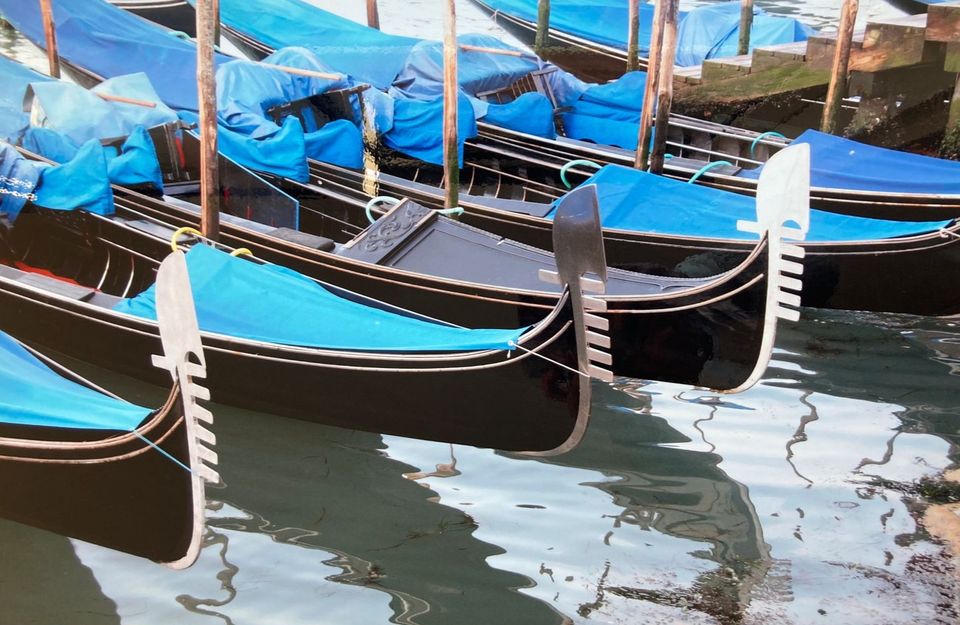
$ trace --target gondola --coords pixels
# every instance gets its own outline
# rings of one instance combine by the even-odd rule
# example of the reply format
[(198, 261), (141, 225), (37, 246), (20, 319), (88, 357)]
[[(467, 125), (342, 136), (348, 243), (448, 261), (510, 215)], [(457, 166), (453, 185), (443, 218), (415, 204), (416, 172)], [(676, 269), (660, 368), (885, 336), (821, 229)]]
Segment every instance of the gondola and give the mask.
[[(440, 216), (408, 201), (369, 226), (364, 208), (368, 200), (350, 190), (338, 191), (331, 185), (299, 187), (293, 191), (302, 199), (299, 209), (291, 199), (228, 160), (221, 157), (222, 200), (224, 243), (253, 250), (258, 257), (296, 269), (310, 276), (434, 317), (470, 327), (521, 327), (553, 307), (561, 289), (536, 281), (536, 269), (552, 269), (556, 263), (550, 254), (508, 241)], [(766, 302), (788, 299), (790, 291), (763, 241), (727, 274), (697, 279), (668, 279), (616, 270), (608, 270), (607, 311), (601, 314), (610, 324), (614, 374), (682, 383), (729, 391), (745, 390), (762, 374), (770, 355), (778, 310)], [(116, 193), (137, 212), (181, 226), (197, 224), (198, 210), (192, 203), (200, 154), (194, 137), (162, 127), (151, 131), (162, 161), (166, 191), (176, 196), (162, 200), (119, 188)], [(365, 252), (370, 242), (390, 239), (392, 246), (380, 246), (378, 253)], [(18, 77), (5, 73), (13, 95)], [(265, 221), (281, 227), (267, 227), (256, 221)], [(184, 154), (183, 164), (172, 154)], [(637, 337), (658, 337), (654, 342)], [(299, 222), (299, 231), (288, 227)], [(8, 65), (0, 58), (0, 70)]]
[[(960, 308), (957, 298), (934, 288), (923, 277), (931, 263), (955, 272), (958, 246), (957, 212), (949, 205), (960, 206), (960, 194), (861, 192), (822, 188), (813, 194), (825, 210), (902, 221), (950, 222), (907, 225), (895, 236), (880, 239), (863, 236), (804, 243), (810, 259), (802, 296), (804, 306), (940, 315), (956, 314)], [(461, 180), (466, 181), (467, 194), (461, 196), (462, 222), (541, 248), (549, 248), (549, 221), (538, 216), (546, 214), (550, 207), (536, 202), (552, 202), (560, 193), (563, 167), (585, 156), (603, 165), (605, 159), (632, 162), (632, 154), (568, 141), (556, 142), (486, 125), (483, 136), (470, 143)], [(653, 274), (689, 276), (690, 259), (710, 256), (713, 269), (729, 269), (742, 252), (737, 243), (706, 236), (664, 236), (641, 230), (619, 230), (608, 227), (604, 231), (608, 261), (614, 266)], [(390, 159), (394, 164), (383, 168), (376, 180), (378, 193), (410, 198), (435, 209), (442, 204), (440, 168), (407, 159)], [(758, 148), (758, 159), (789, 142), (701, 122), (687, 125), (689, 142), (680, 137), (682, 145), (702, 145), (713, 132), (717, 143), (729, 143), (742, 152)], [(345, 168), (313, 161), (310, 170), (315, 179), (328, 188), (363, 197), (364, 176)], [(714, 180), (737, 180), (738, 191), (752, 192), (753, 180), (702, 171), (703, 162), (693, 164), (685, 151), (670, 160), (671, 173)], [(286, 113), (311, 111), (312, 101), (283, 106)], [(845, 140), (817, 134), (810, 142), (818, 152), (823, 141)], [(910, 276), (891, 288), (882, 277), (890, 274)], [(844, 146), (833, 145), (834, 153), (844, 154)], [(702, 148), (693, 155), (714, 152), (709, 148)]]
[[(623, 74), (627, 64), (627, 31), (628, 15), (626, 2), (602, 2), (590, 7), (590, 19), (583, 19), (583, 6), (575, 2), (552, 2), (548, 37), (543, 53), (545, 58), (586, 81), (601, 82), (615, 79)], [(721, 2), (691, 11), (697, 21), (707, 25), (690, 29), (698, 32), (696, 37), (684, 37), (682, 21), (687, 17), (681, 12), (681, 29), (678, 41), (678, 65), (698, 65), (706, 58), (733, 56), (737, 54), (740, 2)], [(538, 5), (536, 0), (470, 0), (473, 4), (490, 17), (495, 23), (527, 45), (532, 46), (536, 38)], [(754, 23), (751, 32), (751, 47), (804, 40), (812, 30), (791, 18), (769, 15), (758, 9), (754, 9)], [(646, 55), (653, 20), (653, 4), (642, 2), (640, 6), (640, 69), (646, 69), (648, 61)], [(717, 29), (717, 20), (728, 22)]]
[[(164, 356), (153, 357), (159, 376), (171, 389), (162, 407), (153, 410), (131, 404), (98, 387), (4, 333), (0, 333), (0, 382), (4, 399), (0, 414), (0, 516), (25, 524), (157, 561), (176, 569), (188, 567), (197, 559), (204, 527), (204, 483), (218, 483), (214, 437), (203, 425), (212, 423), (212, 414), (196, 402), (210, 397), (197, 381), (205, 376), (204, 361), (182, 255), (172, 255), (161, 264), (157, 275), (160, 318), (157, 333), (153, 333), (134, 357), (144, 360), (139, 366), (146, 368), (150, 353), (162, 343)], [(11, 302), (4, 297), (4, 326), (14, 330), (24, 323), (9, 324)], [(118, 336), (103, 336), (104, 341), (115, 341)]]
[[(581, 293), (602, 290), (605, 273), (592, 188), (568, 198), (556, 230), (570, 256), (559, 258), (559, 272), (540, 272), (545, 278), (564, 284), (576, 280), (554, 304), (526, 327), (502, 330), (470, 330), (418, 315), (318, 282), (293, 271), (251, 259), (240, 259), (207, 244), (194, 244), (186, 255), (210, 374), (207, 382), (219, 402), (355, 429), (533, 453), (559, 452), (575, 445), (588, 424), (592, 378), (610, 379), (607, 322), (593, 313), (604, 310), (605, 302)], [(154, 382), (157, 373), (142, 364), (156, 340), (154, 273), (168, 246), (188, 239), (184, 232), (114, 203), (114, 215), (37, 207), (44, 194), (37, 191), (20, 214), (6, 238), (7, 266), (0, 267), (0, 322), (13, 336)]]
[[(509, 103), (531, 91), (548, 97), (556, 113), (558, 139), (543, 137), (478, 120), (479, 136), (467, 141), (465, 180), (474, 180), (487, 196), (494, 188), (502, 198), (544, 200), (562, 194), (560, 169), (575, 163), (569, 174), (572, 180), (582, 180), (586, 170), (576, 162), (586, 160), (602, 164), (633, 164), (639, 110), (606, 111), (607, 117), (595, 117), (561, 101), (551, 76), (551, 67), (544, 67), (502, 88), (470, 91), (470, 95), (497, 104)], [(954, 162), (885, 150), (810, 130), (795, 140), (811, 144), (813, 151), (812, 208), (874, 218), (907, 221), (932, 221), (960, 217), (960, 181), (960, 166)], [(672, 157), (664, 167), (667, 175), (749, 195), (756, 194), (756, 173), (769, 156), (793, 142), (776, 132), (756, 132), (671, 113), (666, 147)], [(244, 25), (235, 20), (223, 24), (224, 32), (241, 50), (260, 60), (281, 45), (299, 45), (296, 30), (284, 22), (282, 32), (268, 24)], [(333, 17), (317, 8), (303, 9), (320, 27)], [(877, 175), (871, 165), (880, 159), (887, 165), (883, 175)], [(225, 21), (232, 7), (228, 3), (224, 9)], [(497, 56), (487, 54), (495, 67)], [(623, 116), (629, 112), (632, 122)], [(524, 175), (510, 175), (519, 170)]]

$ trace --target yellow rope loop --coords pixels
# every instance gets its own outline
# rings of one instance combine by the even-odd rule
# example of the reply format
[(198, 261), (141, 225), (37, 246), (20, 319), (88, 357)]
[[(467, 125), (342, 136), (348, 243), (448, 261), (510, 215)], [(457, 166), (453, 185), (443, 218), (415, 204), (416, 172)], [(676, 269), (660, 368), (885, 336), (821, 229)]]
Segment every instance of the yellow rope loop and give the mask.
[(202, 237), (202, 233), (196, 229), (191, 227), (181, 227), (175, 231), (171, 237), (170, 242), (172, 251), (176, 252), (180, 250), (180, 248), (177, 241), (180, 236), (186, 234), (190, 234), (195, 236)]
[(247, 248), (240, 247), (234, 250), (229, 254), (234, 257), (244, 255), (254, 257), (253, 252)]

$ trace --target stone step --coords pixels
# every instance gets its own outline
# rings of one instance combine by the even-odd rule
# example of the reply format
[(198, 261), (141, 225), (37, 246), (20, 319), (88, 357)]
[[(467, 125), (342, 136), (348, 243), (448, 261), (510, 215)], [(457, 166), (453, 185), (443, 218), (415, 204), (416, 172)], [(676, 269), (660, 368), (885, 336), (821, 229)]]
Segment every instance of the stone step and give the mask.
[[(864, 30), (854, 34), (850, 60), (850, 71), (876, 71), (911, 65), (922, 61), (926, 44), (926, 17), (922, 15), (888, 19), (868, 23)], [(822, 33), (808, 40), (807, 62), (816, 69), (829, 69), (832, 65), (836, 42), (836, 33)]]

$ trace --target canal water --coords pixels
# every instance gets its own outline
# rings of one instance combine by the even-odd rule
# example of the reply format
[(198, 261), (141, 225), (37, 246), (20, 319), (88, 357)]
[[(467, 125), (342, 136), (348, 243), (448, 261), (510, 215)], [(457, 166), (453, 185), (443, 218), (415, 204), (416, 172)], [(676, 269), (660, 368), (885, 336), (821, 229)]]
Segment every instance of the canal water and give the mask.
[[(0, 622), (5, 625), (168, 624), (304, 625), (311, 624), (524, 625), (578, 623), (657, 624), (859, 624), (956, 623), (955, 579), (942, 549), (917, 522), (924, 508), (916, 483), (960, 461), (960, 329), (955, 321), (904, 316), (806, 310), (800, 323), (781, 325), (774, 362), (761, 383), (743, 395), (719, 396), (678, 386), (624, 379), (596, 387), (592, 425), (580, 448), (555, 458), (535, 459), (493, 451), (349, 431), (214, 405), (222, 485), (208, 490), (209, 521), (198, 564), (177, 573), (142, 560), (8, 522), (0, 522)], [(387, 30), (438, 38), (439, 2), (381, 0), (381, 19)], [(162, 390), (74, 362), (79, 370), (115, 391), (146, 404), (162, 401)], [(767, 8), (798, 14), (818, 26), (836, 18), (836, 1), (758, 2)], [(461, 30), (496, 32), (469, 4), (460, 3)], [(41, 62), (22, 40), (0, 40), (1, 51)], [(320, 3), (356, 19), (362, 18), (362, 3)], [(865, 1), (864, 11), (873, 15), (898, 13), (880, 1)]]

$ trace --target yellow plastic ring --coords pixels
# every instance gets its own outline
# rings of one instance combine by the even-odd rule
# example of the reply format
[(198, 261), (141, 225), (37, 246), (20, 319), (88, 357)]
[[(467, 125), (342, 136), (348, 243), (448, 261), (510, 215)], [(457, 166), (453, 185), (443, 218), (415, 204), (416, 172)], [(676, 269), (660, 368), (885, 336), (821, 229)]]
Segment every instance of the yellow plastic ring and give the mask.
[(253, 252), (247, 248), (237, 248), (230, 253), (230, 255), (235, 257), (243, 255), (254, 257)]
[(194, 228), (190, 227), (181, 227), (174, 232), (170, 241), (172, 251), (176, 252), (181, 250), (176, 240), (183, 234), (191, 234), (199, 237), (203, 236), (201, 232)]

